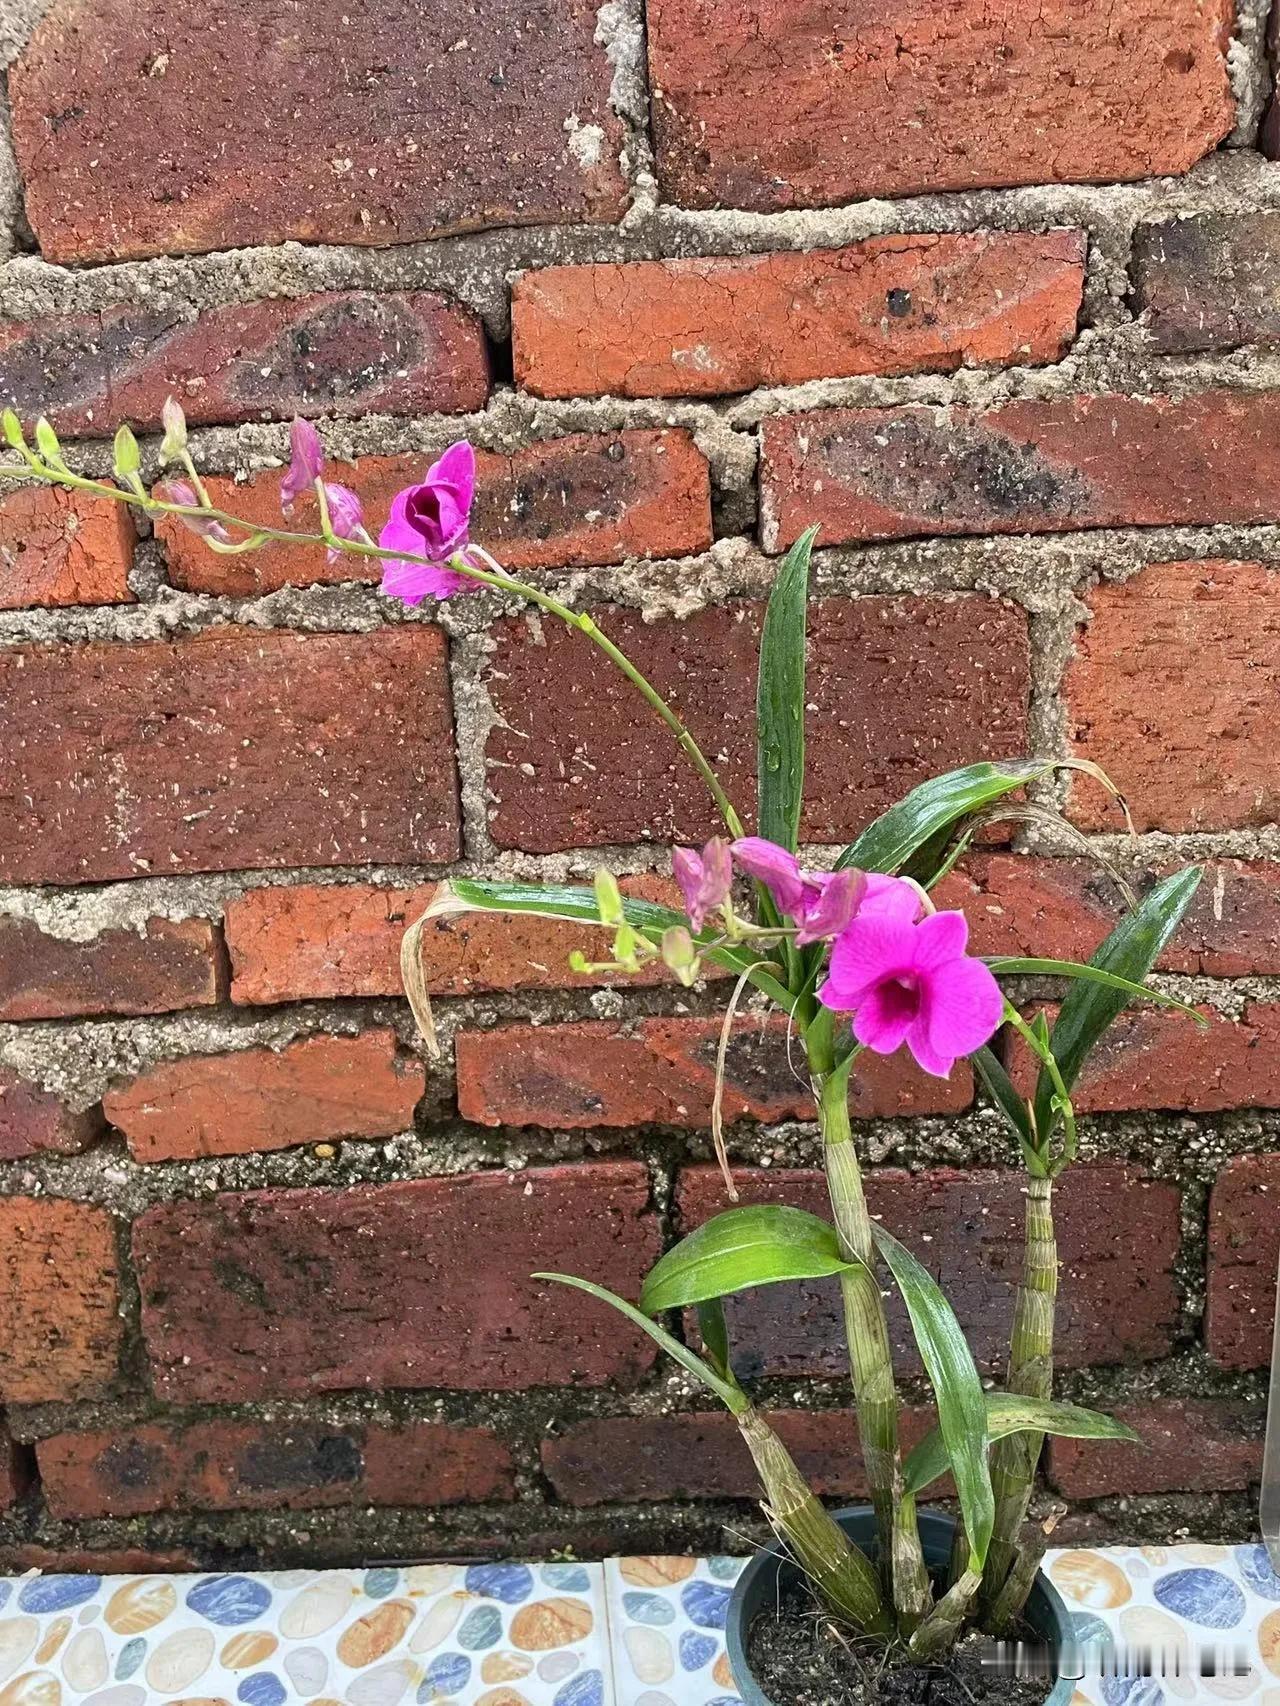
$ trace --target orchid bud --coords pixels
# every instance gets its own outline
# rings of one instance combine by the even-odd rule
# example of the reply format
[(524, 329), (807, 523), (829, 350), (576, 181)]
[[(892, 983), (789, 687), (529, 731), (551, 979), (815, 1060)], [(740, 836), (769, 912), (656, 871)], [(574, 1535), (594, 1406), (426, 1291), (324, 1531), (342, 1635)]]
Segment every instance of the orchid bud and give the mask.
[(175, 398), (171, 394), (166, 400), (162, 410), (164, 433), (160, 448), (160, 454), (165, 463), (179, 460), (187, 447), (187, 426), (184, 412)]
[(114, 472), (122, 483), (136, 489), (140, 486), (139, 472), (141, 465), (139, 446), (132, 430), (128, 425), (121, 425), (114, 438)]
[(50, 422), (42, 415), (37, 421), (34, 433), (37, 449), (46, 462), (55, 465), (61, 465), (63, 461), (60, 444), (57, 435)]
[(621, 927), (625, 922), (622, 897), (617, 880), (613, 873), (601, 867), (594, 877), (594, 889), (600, 920), (603, 924)]
[[(332, 482), (321, 482), (330, 533), (341, 539), (358, 538), (363, 532), (363, 509), (359, 496), (348, 487)], [(330, 547), (327, 558), (331, 563), (339, 560), (343, 554), (341, 550)]]
[[(180, 514), (176, 518), (184, 527), (213, 544), (231, 544), (231, 536), (225, 526), (214, 517), (200, 514)], [(166, 504), (179, 506), (184, 509), (198, 510), (200, 506), (199, 495), (187, 481), (173, 480), (154, 486), (152, 497)]]
[(635, 973), (640, 970), (647, 953), (648, 945), (635, 929), (628, 924), (622, 923), (616, 932), (613, 944), (613, 953), (615, 962), (626, 971)]
[(20, 450), (26, 450), (25, 438), (19, 418), (13, 409), (7, 407), (0, 418), (0, 423), (6, 443), (12, 448)]
[(280, 495), (282, 509), (288, 516), (299, 497), (305, 492), (312, 490), (323, 472), (324, 460), (323, 446), (316, 428), (310, 423), (296, 416), (291, 425), (291, 459), (289, 467), (281, 482)]
[(700, 967), (700, 961), (691, 933), (682, 926), (673, 926), (664, 931), (661, 941), (661, 956), (665, 964), (676, 976), (683, 986), (691, 987), (697, 978)]

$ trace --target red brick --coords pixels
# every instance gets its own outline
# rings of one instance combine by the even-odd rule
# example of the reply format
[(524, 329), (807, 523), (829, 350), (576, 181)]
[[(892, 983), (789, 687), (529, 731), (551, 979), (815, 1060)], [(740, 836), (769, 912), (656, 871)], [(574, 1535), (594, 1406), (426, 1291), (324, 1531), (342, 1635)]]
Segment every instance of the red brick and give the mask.
[(570, 1289), (529, 1279), (533, 1271), (564, 1268), (633, 1296), (661, 1247), (659, 1224), (650, 1207), (647, 1175), (641, 1164), (600, 1162), (509, 1173), (494, 1172), (329, 1190), (267, 1190), (157, 1206), (135, 1221), (134, 1245), (143, 1303), (143, 1329), (158, 1395), (168, 1400), (223, 1401), (361, 1387), (521, 1390), (530, 1386), (632, 1382), (655, 1360), (649, 1339), (623, 1328), (607, 1308)]
[[(1208, 1008), (1200, 1009), (1209, 1024), (1201, 1027), (1183, 1015), (1139, 1004), (1121, 1015), (1095, 1046), (1072, 1094), (1078, 1112), (1103, 1112), (1165, 1109), (1210, 1112), (1247, 1107), (1280, 1108), (1280, 1004), (1250, 1001), (1239, 1021), (1232, 1021)], [(1024, 1049), (1016, 1050), (1013, 1079), (1026, 1093), (1035, 1083)]]
[[(1056, 1353), (1061, 1367), (1153, 1360), (1168, 1352), (1179, 1310), (1172, 1269), (1178, 1253), (1180, 1201), (1176, 1187), (1144, 1179), (1135, 1169), (1111, 1164), (1079, 1165), (1064, 1175), (1054, 1193), (1061, 1264)], [(994, 1373), (1003, 1369), (1022, 1254), (1025, 1180), (1020, 1172), (938, 1169), (916, 1174), (881, 1168), (866, 1175), (869, 1209), (930, 1268), (955, 1308), (979, 1362)], [(847, 1375), (842, 1311), (835, 1281), (760, 1288), (727, 1303), (735, 1366), (745, 1376)], [(781, 1201), (829, 1217), (825, 1180), (816, 1170), (734, 1171), (743, 1202)], [(676, 1202), (682, 1232), (728, 1207), (717, 1168), (696, 1166), (680, 1174)], [(904, 1367), (919, 1367), (905, 1313), (894, 1296), (888, 1304), (892, 1338)]]
[(553, 267), (524, 274), (513, 288), (515, 382), (540, 396), (708, 396), (823, 378), (1060, 360), (1074, 337), (1083, 284), (1084, 238), (1077, 230), (1047, 232), (885, 236), (838, 250)]
[(1280, 213), (1256, 212), (1245, 214), (1201, 214), (1136, 226), (1131, 270), (1135, 305), (1145, 315), (1151, 346), (1158, 350), (1177, 353), (1227, 349), (1246, 343), (1274, 348), (1280, 338)]
[(1271, 1360), (1275, 1305), (1277, 1261), (1280, 1256), (1280, 1154), (1244, 1156), (1227, 1162), (1219, 1174), (1210, 1196), (1208, 1238), (1208, 1276), (1205, 1340), (1211, 1358), (1227, 1368), (1265, 1367)]
[[(589, 0), (532, 0), (515, 18), (499, 0), (365, 0), (354, 10), (346, 0), (289, 0), (267, 19), (253, 0), (226, 0), (212, 29), (180, 0), (160, 0), (144, 8), (119, 0), (87, 9), (76, 0), (63, 0), (40, 26), (11, 72), (11, 97), (28, 214), (46, 260), (75, 263), (298, 241), (385, 245), (493, 226), (616, 221), (627, 204), (618, 158), (624, 132), (608, 101), (613, 71)], [(159, 166), (148, 194), (138, 194), (138, 139)]]
[(105, 1576), (128, 1576), (190, 1572), (200, 1567), (192, 1552), (177, 1548), (122, 1547), (97, 1550), (73, 1546), (58, 1548), (28, 1543), (0, 1547), (0, 1567), (15, 1574), (34, 1570), (47, 1573), (95, 1574)]
[(19, 733), (0, 756), (0, 794), (15, 804), (0, 822), (0, 882), (68, 883), (206, 870), (450, 859), (460, 850), (445, 640), (439, 629), (423, 625), (357, 635), (214, 628), (175, 641), (13, 647), (0, 656), (0, 694)]
[[(609, 1022), (506, 1026), (496, 1030), (460, 1031), (456, 1039), (459, 1110), (464, 1118), (490, 1125), (536, 1125), (564, 1129), (661, 1124), (701, 1130), (710, 1124), (721, 1019), (652, 1018), (622, 1027)], [(758, 1017), (741, 1016), (735, 1026), (726, 1061), (725, 1117), (770, 1121), (814, 1118), (814, 1102), (794, 1047), (789, 1050), (787, 1017), (775, 1013), (763, 1027)], [(863, 1056), (856, 1074), (853, 1105), (858, 1118), (962, 1111), (972, 1100), (972, 1075), (962, 1063), (948, 1082), (922, 1074), (901, 1052), (891, 1057)]]
[[(986, 597), (876, 597), (816, 600), (810, 608), (805, 839), (827, 843), (846, 840), (916, 783), (961, 763), (1026, 753), (1029, 672), (1026, 618), (1009, 605)], [(644, 839), (693, 839), (717, 828), (714, 807), (667, 732), (606, 658), (563, 625), (543, 622), (536, 632), (522, 616), (498, 621), (488, 685), (498, 715), (488, 745), (491, 832), (498, 845), (539, 852)], [(706, 608), (686, 619), (645, 622), (638, 612), (609, 608), (594, 613), (599, 624), (678, 710), (717, 765), (722, 781), (746, 817), (755, 798), (754, 709), (761, 605), (738, 602)]]
[(0, 1020), (9, 1021), (73, 1017), (107, 1013), (143, 1015), (216, 1004), (223, 996), (222, 951), (214, 925), (202, 918), (173, 921), (162, 917), (151, 918), (140, 928), (109, 929), (87, 940), (64, 938), (42, 930), (35, 922), (15, 917), (0, 918)]
[(416, 1422), (401, 1426), (313, 1421), (243, 1422), (221, 1418), (187, 1423), (152, 1423), (100, 1432), (63, 1433), (39, 1441), (36, 1450), (44, 1496), (51, 1514), (58, 1518), (124, 1517), (165, 1510), (301, 1509), (348, 1505), (433, 1506), (511, 1498), (515, 1490), (510, 1454), (491, 1429)]
[(941, 10), (902, 0), (874, 8), (852, 8), (841, 0), (815, 0), (801, 10), (783, 0), (651, 0), (646, 12), (659, 179), (666, 198), (694, 208), (725, 204), (759, 211), (834, 205), (863, 198), (1039, 183), (1132, 180), (1185, 171), (1224, 137), (1235, 122), (1225, 57), (1234, 11), (1228, 0), (1121, 0), (1102, 14), (1064, 0), (1018, 0), (995, 11), (978, 0), (965, 0)]
[[(1078, 632), (1075, 656), (1064, 680), (1070, 733), (1077, 754), (1101, 762), (1128, 799), (1138, 830), (1223, 830), (1271, 823), (1280, 813), (1280, 757), (1275, 710), (1280, 679), (1280, 578), (1269, 564), (1203, 561), (1154, 564), (1124, 583), (1098, 585), (1087, 596), (1093, 619)], [(1095, 784), (1077, 783), (1072, 792), (1073, 815), (1085, 827), (1101, 827), (1104, 801)]]
[[(994, 854), (972, 857), (936, 887), (935, 899), (940, 906), (960, 908), (969, 919), (974, 952), (1088, 959), (1125, 913), (1117, 884), (1097, 862), (1080, 859), (1050, 859)], [(1165, 971), (1223, 977), (1280, 974), (1280, 866), (1262, 861), (1220, 860), (1206, 863), (1204, 880), (1174, 939), (1156, 965)], [(1124, 864), (1124, 872), (1139, 890), (1174, 867), (1135, 873)]]
[(927, 535), (1058, 532), (1103, 527), (1273, 522), (1280, 518), (1280, 460), (1273, 449), (1280, 429), (1280, 392), (1230, 392), (1215, 389), (1185, 397), (1078, 396), (1055, 401), (1019, 400), (981, 411), (960, 406), (834, 409), (768, 418), (762, 424), (761, 504), (763, 545), (770, 551), (785, 549), (813, 521), (821, 522), (821, 544)]
[[(610, 435), (572, 435), (531, 445), (508, 455), (482, 452), (477, 455), (477, 493), (472, 532), (511, 572), (550, 567), (615, 564), (633, 556), (674, 557), (703, 550), (712, 542), (709, 473), (705, 458), (685, 431), (630, 430)], [(241, 557), (218, 556), (179, 523), (161, 520), (156, 531), (166, 545), (172, 581), (188, 590), (247, 597), (291, 584), (380, 579), (381, 565), (347, 557), (328, 565), (323, 550), (271, 545)], [(385, 522), (395, 493), (423, 475), (427, 456), (365, 457), (355, 464), (331, 463), (329, 474), (360, 492), (368, 525), (375, 535)], [(216, 478), (207, 482), (214, 504), (252, 522), (279, 526), (279, 475), (272, 472), (243, 484)]]
[[(404, 932), (421, 914), (436, 891), (434, 883), (396, 890), (370, 884), (300, 885), (251, 889), (228, 905), (224, 922), (233, 969), (232, 1000), (242, 1005), (340, 997), (400, 996), (402, 990), (399, 956)], [(601, 931), (527, 917), (477, 913), (437, 919), (423, 937), (425, 974), (430, 994), (463, 995), (493, 990), (594, 987), (608, 983), (649, 984), (665, 981), (662, 967), (636, 974), (574, 974), (567, 965), (570, 952), (580, 948), (591, 960), (607, 950), (609, 939)], [(623, 892), (667, 904), (679, 904), (674, 883), (654, 875), (622, 879)]]
[(1262, 1479), (1263, 1407), (1233, 1400), (1155, 1399), (1109, 1411), (1141, 1435), (1142, 1444), (1053, 1438), (1048, 1441), (1048, 1479), (1059, 1492), (1069, 1498), (1130, 1497), (1175, 1491), (1195, 1492), (1246, 1491)]
[(217, 1055), (191, 1056), (161, 1063), (103, 1097), (104, 1112), (112, 1125), (123, 1132), (135, 1161), (194, 1160), (203, 1156), (252, 1153), (347, 1137), (383, 1138), (411, 1128), (414, 1108), (424, 1089), (422, 1063), (399, 1056), (394, 1031), (375, 1029), (354, 1037), (320, 1035), (299, 1039), (279, 1049), (258, 1048)]
[(158, 429), (166, 396), (177, 395), (191, 425), (243, 422), (310, 412), (344, 416), (373, 412), (403, 414), (480, 409), (488, 396), (488, 356), (481, 323), (471, 311), (430, 292), (345, 291), (222, 306), (188, 318), (180, 309), (122, 304), (98, 313), (53, 316), (0, 324), (0, 399), (26, 419), (45, 413), (60, 432), (107, 436), (122, 418), (141, 430)]
[[(559, 1497), (574, 1505), (693, 1498), (759, 1498), (759, 1478), (733, 1418), (724, 1411), (702, 1413), (600, 1418), (574, 1424), (542, 1442), (542, 1465)], [(854, 1413), (847, 1411), (766, 1410), (767, 1419), (792, 1454), (813, 1491), (821, 1497), (865, 1498), (868, 1492)], [(934, 1411), (923, 1407), (904, 1410), (900, 1437), (908, 1449), (935, 1423)]]
[(62, 1154), (78, 1153), (87, 1147), (104, 1128), (100, 1107), (75, 1112), (53, 1094), (36, 1083), (21, 1078), (9, 1068), (0, 1067), (0, 1161), (18, 1160), (47, 1151)]
[(120, 1337), (115, 1230), (111, 1216), (97, 1206), (54, 1198), (0, 1198), (0, 1396), (10, 1403), (81, 1400), (103, 1395), (115, 1380)]
[(21, 1448), (16, 1445), (5, 1426), (0, 1421), (0, 1512), (9, 1509), (19, 1500), (26, 1488), (30, 1479), (28, 1460)]
[(126, 505), (78, 492), (49, 487), (25, 487), (0, 492), (0, 609), (131, 603), (135, 598), (127, 582), (135, 540)]

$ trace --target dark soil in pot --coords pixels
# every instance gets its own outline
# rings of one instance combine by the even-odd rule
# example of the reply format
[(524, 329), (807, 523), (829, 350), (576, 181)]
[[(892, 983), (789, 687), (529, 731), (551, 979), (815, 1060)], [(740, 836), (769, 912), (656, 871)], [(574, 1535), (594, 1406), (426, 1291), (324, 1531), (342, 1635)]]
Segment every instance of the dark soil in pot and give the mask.
[(748, 1654), (754, 1679), (769, 1699), (786, 1706), (986, 1706), (1044, 1706), (1053, 1679), (1015, 1679), (981, 1663), (981, 1648), (990, 1644), (979, 1632), (969, 1632), (946, 1657), (926, 1666), (907, 1660), (905, 1653), (889, 1658), (882, 1647), (853, 1640), (835, 1629), (803, 1584), (793, 1583), (784, 1589), (780, 1604), (756, 1615), (749, 1631)]

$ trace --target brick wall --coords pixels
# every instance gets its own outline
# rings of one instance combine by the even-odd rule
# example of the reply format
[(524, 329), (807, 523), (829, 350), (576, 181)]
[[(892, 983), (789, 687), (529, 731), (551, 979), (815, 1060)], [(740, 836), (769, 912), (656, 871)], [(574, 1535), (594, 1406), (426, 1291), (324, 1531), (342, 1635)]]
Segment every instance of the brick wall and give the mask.
[[(818, 519), (806, 840), (838, 844), (922, 776), (976, 757), (1072, 751), (1107, 765), (1132, 806), (1136, 843), (1087, 782), (1061, 797), (1079, 835), (1017, 823), (947, 882), (985, 949), (1086, 954), (1116, 917), (1116, 891), (1078, 836), (1140, 880), (1194, 854), (1210, 867), (1197, 909), (1160, 971), (1212, 1018), (1202, 1038), (1150, 1011), (1125, 1020), (1086, 1080), (1086, 1152), (1062, 1188), (1061, 1389), (1145, 1426), (1144, 1451), (1054, 1444), (1044, 1470), (1078, 1537), (1237, 1536), (1251, 1529), (1280, 1217), (1280, 179), (1260, 0), (1031, 4), (855, 7), (843, 0), (524, 0), (223, 0), (212, 16), (177, 0), (55, 0), (40, 25), (3, 24), (12, 138), (0, 144), (0, 401), (50, 417), (96, 470), (120, 415), (152, 434), (170, 389), (183, 401), (210, 485), (244, 515), (272, 515), (289, 414), (311, 413), (377, 523), (399, 483), (462, 433), (480, 448), (479, 532), (508, 563), (590, 607), (674, 698), (749, 807), (751, 675), (776, 553)], [(316, 555), (217, 556), (164, 524), (153, 534), (80, 498), (19, 489), (0, 502), (0, 1565), (295, 1560), (732, 1543), (753, 1525), (751, 1473), (731, 1430), (608, 1313), (527, 1277), (555, 1265), (633, 1289), (661, 1248), (723, 1204), (706, 1142), (720, 988), (598, 987), (566, 967), (577, 933), (488, 918), (439, 928), (427, 943), (447, 1062), (428, 1067), (399, 994), (397, 943), (443, 874), (587, 875), (602, 857), (647, 895), (667, 884), (656, 843), (709, 829), (707, 807), (644, 708), (576, 637), (482, 597), (410, 614)], [(1019, 1256), (1017, 1159), (964, 1069), (943, 1085), (896, 1059), (870, 1062), (858, 1088), (873, 1202), (941, 1274), (994, 1370)], [(833, 1496), (862, 1491), (831, 1293), (821, 1284), (734, 1302), (741, 1353), (799, 1458)], [(814, 1129), (779, 1026), (746, 1016), (730, 1054), (730, 1142), (745, 1196), (820, 1205)], [(896, 1321), (913, 1427), (927, 1425), (927, 1392)]]

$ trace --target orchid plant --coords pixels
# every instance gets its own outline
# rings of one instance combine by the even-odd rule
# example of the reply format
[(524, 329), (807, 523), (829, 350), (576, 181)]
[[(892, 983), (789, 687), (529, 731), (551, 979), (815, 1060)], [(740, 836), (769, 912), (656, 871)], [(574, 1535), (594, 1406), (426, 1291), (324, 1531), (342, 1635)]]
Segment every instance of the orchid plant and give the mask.
[[(470, 444), (457, 442), (397, 497), (376, 542), (366, 529), (358, 495), (327, 477), (320, 435), (297, 419), (280, 494), (285, 520), (310, 507), (311, 526), (265, 527), (215, 507), (196, 469), (180, 408), (170, 400), (157, 456), (169, 473), (148, 489), (136, 437), (124, 426), (115, 437), (114, 484), (73, 473), (47, 420), (37, 421), (31, 443), (11, 410), (3, 416), (4, 439), (16, 456), (0, 474), (73, 488), (187, 525), (216, 553), (250, 552), (269, 540), (382, 562), (382, 591), (408, 605), (489, 588), (538, 605), (605, 652), (671, 732), (723, 818), (723, 835), (671, 854), (682, 909), (623, 896), (608, 869), (589, 888), (458, 878), (441, 885), (428, 914), (406, 933), (402, 958), (406, 990), (430, 1051), (437, 1051), (420, 956), (423, 929), (454, 914), (478, 909), (576, 921), (609, 934), (609, 958), (573, 957), (574, 969), (633, 972), (660, 960), (688, 986), (708, 963), (736, 975), (721, 1034), (712, 1131), (730, 1203), (737, 1203), (721, 1126), (723, 1068), (733, 1017), (747, 990), (784, 1012), (806, 1060), (829, 1185), (830, 1220), (780, 1205), (732, 1205), (671, 1248), (652, 1269), (635, 1304), (575, 1275), (535, 1275), (581, 1289), (622, 1312), (732, 1413), (759, 1471), (765, 1513), (829, 1612), (866, 1639), (904, 1646), (917, 1659), (938, 1654), (973, 1620), (998, 1633), (1015, 1623), (1038, 1569), (1049, 1526), (1027, 1520), (1044, 1435), (1133, 1440), (1129, 1428), (1094, 1411), (1052, 1400), (1057, 1263), (1052, 1189), (1078, 1150), (1071, 1091), (1094, 1044), (1127, 1004), (1138, 997), (1194, 1012), (1144, 981), (1189, 906), (1202, 874), (1193, 867), (1168, 876), (1138, 898), (1087, 965), (1045, 958), (975, 956), (962, 912), (937, 909), (930, 895), (976, 833), (995, 818), (1045, 810), (1012, 797), (1067, 766), (1107, 779), (1083, 761), (1052, 759), (976, 763), (922, 784), (876, 819), (824, 870), (803, 862), (798, 849), (804, 779), (805, 651), (812, 528), (780, 563), (766, 610), (759, 658), (756, 834), (751, 834), (689, 728), (590, 616), (509, 575), (471, 535), (476, 463)], [(1026, 1174), (1025, 1251), (1003, 1390), (986, 1391), (955, 1314), (926, 1266), (869, 1214), (848, 1098), (863, 1052), (887, 1055), (905, 1047), (923, 1071), (943, 1078), (968, 1058), (1007, 1125)], [(854, 1547), (819, 1501), (735, 1372), (722, 1299), (748, 1288), (835, 1276), (842, 1295), (852, 1394), (879, 1539), (873, 1557)], [(901, 1412), (882, 1287), (885, 1275), (901, 1294), (937, 1406), (938, 1426), (908, 1453), (901, 1444)], [(961, 1511), (947, 1578), (934, 1581), (926, 1567), (916, 1513), (918, 1497), (949, 1471)], [(1067, 981), (1056, 1019), (1025, 1016), (1006, 983), (1026, 977)], [(1031, 1096), (1021, 1096), (992, 1042), (1001, 1030), (1018, 1037), (1038, 1076)], [(698, 1349), (663, 1320), (696, 1318)]]

